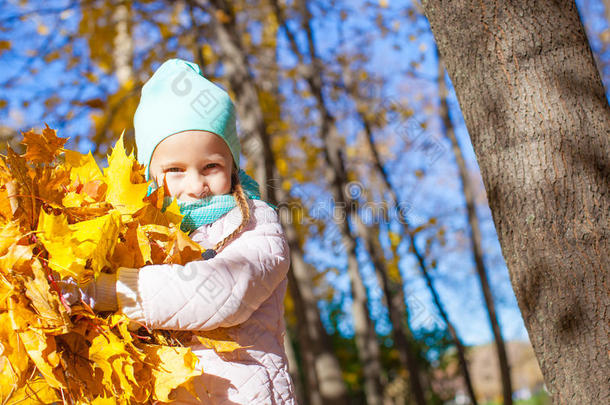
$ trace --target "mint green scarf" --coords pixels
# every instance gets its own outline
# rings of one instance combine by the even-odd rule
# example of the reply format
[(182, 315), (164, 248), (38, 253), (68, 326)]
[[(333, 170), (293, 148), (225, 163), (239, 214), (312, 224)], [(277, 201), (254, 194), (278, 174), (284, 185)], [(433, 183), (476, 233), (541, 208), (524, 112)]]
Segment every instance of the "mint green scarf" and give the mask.
[[(223, 195), (213, 195), (190, 203), (178, 202), (181, 214), (184, 216), (181, 225), (181, 231), (189, 233), (203, 225), (213, 223), (238, 205), (232, 194), (225, 194)], [(258, 183), (253, 179), (240, 169), (238, 175), (245, 194), (247, 198), (260, 200), (261, 197)], [(164, 199), (164, 209), (172, 203), (172, 197), (166, 196)], [(149, 195), (155, 188), (152, 184), (149, 190)]]

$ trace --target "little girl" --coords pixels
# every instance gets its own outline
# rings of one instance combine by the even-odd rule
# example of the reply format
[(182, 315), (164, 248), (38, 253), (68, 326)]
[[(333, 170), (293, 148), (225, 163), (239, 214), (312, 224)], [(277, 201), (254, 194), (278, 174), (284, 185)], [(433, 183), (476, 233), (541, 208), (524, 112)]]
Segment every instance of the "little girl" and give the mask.
[(176, 404), (296, 404), (294, 390), (289, 376), (284, 346), (283, 301), (289, 264), (289, 251), (276, 211), (260, 199), (257, 183), (239, 169), (240, 144), (236, 134), (235, 109), (227, 93), (203, 77), (198, 65), (174, 58), (164, 63), (144, 85), (134, 121), (138, 160), (147, 166), (147, 175), (161, 186), (166, 185), (169, 194), (177, 199), (184, 215), (183, 229), (206, 250), (204, 260), (190, 262), (184, 266), (171, 264), (145, 266), (139, 269), (121, 268), (113, 275), (102, 273), (94, 283), (66, 295), (73, 301), (80, 298), (98, 311), (119, 310), (132, 320), (154, 329), (203, 331), (232, 326), (231, 335), (243, 348), (221, 356), (194, 341), (190, 345), (204, 371), (194, 382), (199, 401), (182, 388), (175, 392)]

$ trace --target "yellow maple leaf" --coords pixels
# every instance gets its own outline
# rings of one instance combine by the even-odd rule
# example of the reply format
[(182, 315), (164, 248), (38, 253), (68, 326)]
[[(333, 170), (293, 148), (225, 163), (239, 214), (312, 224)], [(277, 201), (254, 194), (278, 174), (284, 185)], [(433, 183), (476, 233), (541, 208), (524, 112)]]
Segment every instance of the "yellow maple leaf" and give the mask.
[(55, 388), (65, 388), (65, 382), (61, 373), (58, 367), (60, 363), (60, 358), (56, 350), (55, 340), (53, 336), (48, 336), (36, 329), (31, 329), (22, 332), (18, 332), (19, 337), (25, 348), (30, 358), (34, 363), (49, 385)]
[(128, 156), (125, 150), (122, 135), (108, 158), (109, 167), (104, 170), (105, 181), (108, 185), (108, 189), (106, 195), (106, 201), (110, 203), (122, 214), (132, 214), (144, 206), (143, 199), (146, 197), (148, 189), (148, 183), (145, 182), (137, 184), (132, 183), (132, 171), (135, 161), (132, 154)]
[(11, 204), (10, 194), (7, 189), (6, 185), (1, 187), (0, 188), (0, 218), (5, 224), (13, 219), (13, 208)]
[(0, 184), (4, 185), (8, 182), (13, 180), (13, 177), (9, 168), (6, 163), (4, 158), (0, 159)]
[(150, 242), (142, 228), (137, 222), (132, 222), (127, 224), (127, 230), (121, 236), (121, 241), (115, 246), (113, 255), (111, 261), (115, 268), (121, 267), (136, 268), (140, 268), (147, 264), (152, 264)]
[(171, 233), (172, 235), (172, 230), (168, 226), (151, 223), (151, 224), (142, 225), (141, 227), (143, 231), (150, 238), (160, 241), (167, 242), (170, 238)]
[(46, 125), (41, 134), (34, 131), (31, 131), (23, 133), (24, 139), (23, 144), (26, 145), (26, 153), (22, 156), (26, 159), (34, 163), (50, 163), (62, 152), (62, 148), (68, 138), (60, 138), (56, 136), (56, 131)]
[(182, 385), (191, 381), (194, 377), (202, 374), (202, 370), (196, 368), (198, 360), (189, 348), (181, 347), (172, 347), (146, 344), (141, 346), (154, 366), (152, 373), (154, 378), (153, 399), (165, 402), (170, 401), (169, 395), (172, 390)]
[(188, 237), (184, 232), (177, 228), (174, 228), (174, 232), (170, 235), (171, 239), (167, 246), (170, 253), (171, 263), (179, 264), (183, 265), (187, 263), (201, 258), (202, 249), (200, 245)]
[[(104, 392), (105, 388), (102, 384), (101, 373), (93, 369), (92, 363), (88, 357), (90, 342), (90, 336), (91, 325), (90, 321), (77, 322), (77, 328), (73, 328), (72, 332), (62, 335), (56, 337), (58, 345), (62, 347), (62, 367), (67, 371), (65, 374), (68, 385), (71, 389), (68, 393), (74, 398), (90, 398)], [(73, 312), (78, 312), (77, 307)], [(81, 403), (89, 403), (86, 400)]]
[(195, 336), (200, 343), (206, 347), (213, 349), (216, 353), (225, 353), (232, 352), (236, 350), (244, 348), (238, 344), (225, 328), (220, 328), (208, 331), (201, 331), (194, 333)]
[(62, 205), (65, 207), (80, 207), (88, 203), (92, 202), (92, 200), (87, 194), (83, 193), (79, 193), (74, 191), (71, 191), (66, 194), (62, 200)]
[[(168, 224), (174, 224), (179, 225), (183, 217), (184, 216), (180, 213), (180, 209), (176, 199), (174, 197), (168, 206), (164, 208), (165, 204), (165, 190), (166, 186), (163, 187), (159, 187), (153, 191), (152, 190), (151, 194), (144, 199), (151, 204), (150, 208), (155, 207), (161, 212)], [(153, 220), (147, 223), (159, 223), (157, 218)], [(145, 216), (142, 217), (146, 218)]]
[(180, 214), (180, 209), (175, 201), (164, 210), (158, 208), (152, 205), (146, 205), (133, 214), (133, 219), (137, 221), (142, 225), (159, 225), (167, 227), (174, 225), (178, 225), (182, 222), (183, 215)]
[(54, 207), (54, 208), (58, 208), (66, 192), (66, 188), (69, 184), (69, 171), (65, 170), (61, 165), (56, 167), (48, 167), (36, 168), (36, 180), (34, 185), (34, 189), (38, 200)]
[(82, 184), (95, 180), (103, 180), (103, 175), (97, 163), (90, 152), (86, 155), (81, 153), (69, 150), (65, 150), (64, 152), (66, 168), (70, 170), (70, 180), (73, 182), (77, 181)]
[(116, 398), (113, 396), (108, 397), (102, 396), (98, 396), (92, 401), (91, 402), (92, 405), (116, 405)]
[(28, 163), (26, 159), (16, 153), (12, 148), (8, 147), (6, 157), (3, 157), (10, 170), (11, 176), (12, 191), (10, 193), (13, 197), (17, 208), (14, 215), (24, 222), (27, 227), (34, 227), (36, 219), (37, 207), (41, 204), (36, 198), (35, 184), (34, 179), (36, 176), (36, 172)]
[(136, 236), (140, 254), (144, 263), (148, 263), (152, 264), (152, 259), (150, 243), (142, 227), (143, 226), (138, 225), (136, 231)]
[(12, 280), (9, 280), (6, 275), (0, 272), (0, 314), (8, 310), (8, 300), (10, 296), (14, 294), (15, 287), (13, 284)]
[(22, 235), (18, 223), (12, 222), (0, 228), (0, 255), (3, 255), (7, 253), (9, 247), (13, 245), (20, 239)]
[(184, 216), (180, 213), (180, 209), (176, 199), (174, 198), (169, 206), (165, 208), (164, 212), (169, 221), (174, 224), (179, 225), (183, 217)]
[(58, 273), (62, 277), (71, 276), (81, 282), (87, 277), (83, 273), (86, 266), (93, 271), (93, 275), (97, 276), (103, 267), (109, 264), (108, 258), (111, 254), (117, 240), (120, 226), (120, 218), (115, 212), (90, 220), (78, 222), (70, 226), (65, 215), (50, 215), (41, 210), (38, 226), (39, 238), (49, 253), (49, 267)]
[(46, 279), (45, 274), (38, 262), (34, 262), (32, 268), (34, 275), (34, 279), (28, 279), (23, 283), (26, 289), (25, 294), (30, 300), (31, 305), (37, 313), (42, 326), (47, 334), (61, 334), (68, 333), (68, 329), (70, 322), (66, 312), (59, 302), (57, 295), (50, 292), (49, 284)]
[(124, 364), (133, 364), (134, 360), (130, 358), (125, 343), (116, 335), (112, 333), (100, 333), (92, 339), (88, 355), (89, 359), (93, 362), (93, 367), (101, 370), (103, 374), (102, 382), (107, 388), (111, 390), (117, 379), (123, 391), (119, 396), (126, 399), (133, 395), (133, 385), (135, 381), (129, 382), (124, 374)]

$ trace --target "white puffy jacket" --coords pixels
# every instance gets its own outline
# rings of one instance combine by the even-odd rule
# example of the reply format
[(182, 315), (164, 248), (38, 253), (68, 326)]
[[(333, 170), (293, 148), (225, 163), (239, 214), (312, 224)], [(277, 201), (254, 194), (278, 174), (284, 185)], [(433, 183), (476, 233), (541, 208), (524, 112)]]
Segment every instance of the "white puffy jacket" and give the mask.
[[(152, 265), (137, 269), (119, 269), (117, 283), (117, 293), (120, 310), (131, 319), (154, 329), (183, 330), (210, 330), (221, 327), (231, 327), (231, 334), (241, 346), (249, 347), (220, 355), (194, 341), (190, 347), (198, 357), (205, 373), (194, 381), (199, 401), (183, 389), (176, 391), (176, 404), (296, 404), (293, 386), (289, 374), (283, 343), (285, 328), (283, 317), (283, 301), (286, 289), (286, 276), (289, 266), (289, 250), (276, 212), (264, 202), (250, 199), (252, 219), (243, 232), (211, 260), (190, 262), (186, 265)], [(210, 248), (238, 227), (242, 218), (240, 210), (236, 207), (214, 223), (200, 227), (191, 234), (191, 238), (205, 248)]]

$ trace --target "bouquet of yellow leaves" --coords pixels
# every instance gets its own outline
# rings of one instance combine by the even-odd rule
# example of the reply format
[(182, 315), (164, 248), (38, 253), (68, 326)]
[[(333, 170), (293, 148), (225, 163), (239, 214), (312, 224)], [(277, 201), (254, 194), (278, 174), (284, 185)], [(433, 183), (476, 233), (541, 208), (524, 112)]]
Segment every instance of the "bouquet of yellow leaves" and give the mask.
[[(19, 155), (10, 148), (0, 162), (0, 404), (59, 402), (80, 404), (169, 402), (171, 391), (181, 385), (192, 391), (192, 378), (202, 373), (196, 369), (197, 358), (188, 348), (169, 344), (163, 334), (152, 331), (141, 337), (128, 329), (129, 319), (120, 314), (98, 315), (82, 303), (69, 307), (62, 297), (56, 282), (70, 276), (81, 284), (103, 272), (114, 272), (119, 267), (138, 268), (148, 264), (173, 263), (183, 264), (201, 258), (201, 248), (180, 230), (181, 215), (175, 202), (163, 210), (163, 187), (147, 195), (149, 185), (144, 176), (144, 167), (125, 151), (121, 136), (108, 159), (108, 167), (102, 171), (91, 155), (63, 149), (66, 139), (60, 138), (47, 126), (40, 134), (33, 131), (24, 133), (25, 154)], [(221, 336), (212, 334), (199, 340), (220, 351), (230, 351), (238, 347)]]

